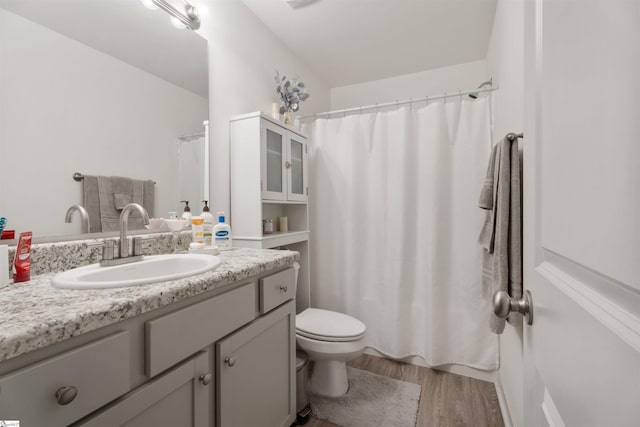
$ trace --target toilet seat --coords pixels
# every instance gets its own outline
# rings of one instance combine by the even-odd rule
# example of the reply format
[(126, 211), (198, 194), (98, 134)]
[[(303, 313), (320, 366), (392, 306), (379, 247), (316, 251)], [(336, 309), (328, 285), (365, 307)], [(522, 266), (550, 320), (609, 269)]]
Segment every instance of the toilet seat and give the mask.
[(366, 327), (364, 323), (352, 317), (345, 314), (332, 311), (312, 308), (308, 308), (296, 316), (296, 333), (301, 336), (312, 339), (331, 342), (344, 342), (357, 341), (363, 337), (366, 331)]

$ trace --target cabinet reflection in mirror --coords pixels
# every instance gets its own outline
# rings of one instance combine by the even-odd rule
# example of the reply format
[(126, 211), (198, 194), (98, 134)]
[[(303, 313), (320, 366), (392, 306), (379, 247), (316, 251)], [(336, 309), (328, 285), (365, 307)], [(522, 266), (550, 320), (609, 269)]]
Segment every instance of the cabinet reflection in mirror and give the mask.
[[(207, 41), (190, 30), (178, 30), (167, 24), (166, 15), (147, 10), (142, 3), (99, 0), (88, 2), (53, 2), (6, 0), (0, 4), (0, 64), (2, 103), (0, 110), (0, 151), (3, 162), (0, 174), (3, 189), (0, 204), (0, 215), (8, 219), (7, 229), (34, 232), (34, 238), (82, 233), (82, 221), (65, 222), (65, 213), (70, 206), (83, 204), (83, 184), (72, 179), (73, 172), (99, 176), (120, 176), (133, 179), (155, 181), (153, 210), (158, 217), (179, 209), (180, 192), (178, 183), (205, 179), (204, 159), (192, 155), (193, 164), (176, 161), (181, 137), (204, 132), (203, 122), (208, 119)], [(205, 184), (200, 182), (192, 203), (195, 208), (204, 198)], [(192, 175), (179, 176), (179, 169), (191, 171)], [(208, 144), (203, 137), (200, 143), (203, 147)]]

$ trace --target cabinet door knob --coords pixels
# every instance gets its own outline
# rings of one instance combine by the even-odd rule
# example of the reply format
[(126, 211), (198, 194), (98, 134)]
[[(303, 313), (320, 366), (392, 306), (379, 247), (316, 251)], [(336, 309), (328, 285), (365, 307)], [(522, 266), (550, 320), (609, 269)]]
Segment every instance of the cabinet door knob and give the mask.
[(76, 387), (72, 386), (66, 386), (59, 388), (56, 392), (56, 400), (59, 405), (66, 405), (72, 402), (76, 398), (78, 391)]
[(288, 161), (285, 162), (285, 166), (286, 168), (290, 168), (292, 167), (292, 163)]
[(235, 365), (236, 361), (234, 358), (230, 357), (226, 357), (224, 361), (229, 367), (233, 367)]
[(210, 384), (212, 377), (211, 373), (206, 373), (208, 374), (202, 374), (199, 376), (199, 380), (203, 385), (207, 385)]
[(288, 288), (286, 285), (282, 285), (278, 288), (282, 291), (285, 292), (287, 292)]

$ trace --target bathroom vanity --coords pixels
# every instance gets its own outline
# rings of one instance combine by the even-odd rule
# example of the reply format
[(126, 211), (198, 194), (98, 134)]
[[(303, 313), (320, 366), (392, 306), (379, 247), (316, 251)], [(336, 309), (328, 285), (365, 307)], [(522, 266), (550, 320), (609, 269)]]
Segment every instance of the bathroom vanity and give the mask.
[(184, 279), (135, 287), (98, 290), (60, 290), (49, 285), (53, 274), (44, 274), (31, 281), (0, 289), (0, 419), (20, 420), (23, 426), (151, 426), (164, 425), (189, 426), (289, 426), (295, 418), (295, 272), (292, 266), (298, 256), (297, 252), (248, 249), (235, 249), (221, 254), (222, 265), (214, 271)]

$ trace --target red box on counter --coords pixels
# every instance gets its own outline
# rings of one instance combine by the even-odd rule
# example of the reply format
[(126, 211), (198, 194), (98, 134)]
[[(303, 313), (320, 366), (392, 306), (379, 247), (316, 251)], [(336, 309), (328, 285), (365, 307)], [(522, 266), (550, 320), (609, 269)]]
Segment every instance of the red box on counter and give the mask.
[(15, 239), (15, 230), (3, 230), (1, 235), (0, 239), (4, 240), (7, 239)]

